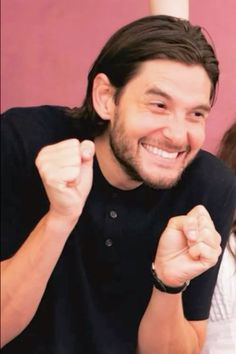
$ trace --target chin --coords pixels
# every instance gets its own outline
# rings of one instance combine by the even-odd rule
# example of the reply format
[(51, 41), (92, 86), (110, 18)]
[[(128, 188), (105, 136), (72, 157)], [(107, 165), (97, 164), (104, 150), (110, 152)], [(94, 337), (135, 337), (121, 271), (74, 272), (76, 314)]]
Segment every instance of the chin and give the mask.
[(178, 176), (173, 176), (173, 178), (167, 177), (160, 177), (156, 179), (150, 178), (148, 178), (148, 176), (143, 177), (143, 183), (147, 185), (154, 189), (169, 189), (177, 185), (182, 176), (182, 172), (177, 175)]
[(176, 184), (177, 186), (178, 181), (174, 180), (176, 181), (165, 182), (161, 181), (154, 182), (156, 181), (144, 181), (144, 184), (154, 189), (170, 189), (174, 187)]

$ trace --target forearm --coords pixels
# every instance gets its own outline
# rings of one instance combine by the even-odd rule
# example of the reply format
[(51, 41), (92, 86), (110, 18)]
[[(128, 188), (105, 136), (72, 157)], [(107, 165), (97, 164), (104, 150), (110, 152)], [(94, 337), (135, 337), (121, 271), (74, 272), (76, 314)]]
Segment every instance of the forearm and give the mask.
[[(208, 212), (202, 205), (197, 205), (186, 214), (171, 218), (160, 238), (155, 258), (153, 265), (155, 272), (160, 280), (170, 288), (177, 288), (181, 286), (189, 280), (193, 279), (215, 265), (221, 252), (220, 242), (221, 238), (219, 234), (216, 230)], [(159, 290), (154, 288), (151, 298), (140, 324), (138, 336), (138, 354), (196, 354), (200, 353), (206, 330), (206, 320), (190, 321), (186, 320), (183, 312), (182, 297), (181, 293), (171, 294)], [(191, 302), (195, 302), (194, 297)]]
[(138, 354), (196, 354), (200, 352), (200, 349), (203, 338), (199, 338), (195, 330), (192, 326), (191, 323), (184, 318), (182, 303), (182, 294), (166, 294), (154, 289), (151, 299), (140, 324), (138, 336)]
[(43, 295), (45, 288), (56, 263), (62, 251), (66, 241), (75, 224), (75, 220), (71, 220), (61, 219), (49, 212), (41, 220), (15, 255), (1, 263), (2, 280), (1, 293), (1, 326), (2, 330), (1, 339), (1, 346), (3, 346), (21, 332), (26, 327), (33, 317), (37, 309)]
[(176, 1), (170, 0), (150, 0), (149, 3), (150, 11), (151, 15), (161, 15), (161, 14), (173, 16), (182, 18), (189, 19), (189, 0), (174, 0)]

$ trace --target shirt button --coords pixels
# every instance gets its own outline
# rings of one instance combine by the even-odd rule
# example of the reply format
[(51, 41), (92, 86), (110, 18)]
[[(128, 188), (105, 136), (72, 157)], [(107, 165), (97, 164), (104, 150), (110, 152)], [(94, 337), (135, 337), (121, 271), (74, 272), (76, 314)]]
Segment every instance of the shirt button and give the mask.
[(106, 238), (105, 244), (107, 247), (111, 247), (113, 243), (112, 240), (113, 239), (108, 238), (107, 240)]
[(111, 211), (110, 212), (110, 217), (114, 219), (117, 218), (117, 212), (113, 210)]

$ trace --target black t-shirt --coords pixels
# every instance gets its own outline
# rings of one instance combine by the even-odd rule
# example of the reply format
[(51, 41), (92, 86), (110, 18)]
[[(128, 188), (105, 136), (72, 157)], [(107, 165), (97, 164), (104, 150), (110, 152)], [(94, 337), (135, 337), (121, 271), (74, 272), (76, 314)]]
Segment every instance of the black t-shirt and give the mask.
[[(235, 177), (223, 163), (207, 152), (200, 151), (193, 163), (187, 168), (177, 186), (167, 190), (154, 190), (144, 185), (129, 191), (122, 191), (108, 184), (100, 171), (96, 158), (94, 160), (94, 178), (92, 188), (79, 221), (68, 239), (49, 281), (38, 309), (32, 321), (22, 333), (3, 348), (2, 354), (100, 354), (134, 354), (139, 323), (148, 303), (152, 289), (150, 266), (155, 254), (159, 238), (170, 217), (187, 213), (195, 205), (202, 204), (207, 208), (222, 238), (222, 246), (224, 247), (228, 236), (236, 199)], [(16, 251), (39, 220), (48, 211), (48, 200), (34, 162), (39, 150), (44, 146), (73, 137), (79, 137), (62, 107), (43, 106), (39, 107), (11, 109), (4, 114), (1, 121), (2, 133), (2, 259), (9, 257)], [(192, 280), (183, 295), (183, 307), (186, 318), (190, 320), (202, 320), (208, 317), (211, 300), (219, 264)]]

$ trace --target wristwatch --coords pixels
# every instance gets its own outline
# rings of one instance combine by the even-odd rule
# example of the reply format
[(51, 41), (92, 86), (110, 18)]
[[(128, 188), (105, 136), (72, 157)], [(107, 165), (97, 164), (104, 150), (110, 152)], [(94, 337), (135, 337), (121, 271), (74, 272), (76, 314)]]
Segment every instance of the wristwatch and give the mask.
[(159, 291), (171, 294), (176, 294), (182, 292), (186, 289), (190, 282), (191, 281), (186, 281), (183, 285), (176, 287), (172, 287), (165, 284), (159, 279), (156, 273), (154, 263), (152, 263), (151, 271), (153, 283), (156, 289), (161, 290)]

